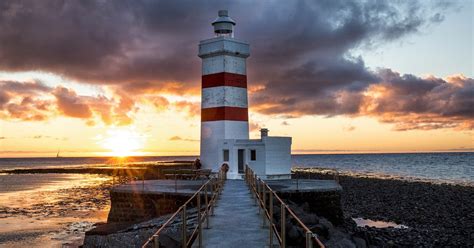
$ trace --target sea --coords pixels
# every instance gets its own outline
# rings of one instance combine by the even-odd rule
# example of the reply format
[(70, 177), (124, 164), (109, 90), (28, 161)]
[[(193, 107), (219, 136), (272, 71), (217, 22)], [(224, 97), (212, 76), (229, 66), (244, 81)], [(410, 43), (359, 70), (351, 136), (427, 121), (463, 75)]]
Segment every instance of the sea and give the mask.
[[(110, 200), (108, 196), (108, 189), (114, 185), (114, 178), (106, 175), (45, 173), (35, 174), (9, 174), (4, 171), (14, 169), (28, 169), (78, 167), (115, 166), (119, 160), (115, 158), (99, 157), (61, 157), (59, 158), (0, 158), (0, 247), (18, 248), (23, 247), (78, 247), (84, 242), (84, 233), (92, 228), (97, 222), (105, 222), (110, 208)], [(326, 154), (292, 155), (292, 168), (307, 168), (318, 171), (330, 170), (339, 173), (360, 176), (366, 176), (382, 178), (430, 181), (436, 183), (448, 183), (474, 186), (474, 153), (417, 153), (383, 154)], [(162, 161), (185, 161), (194, 160), (196, 156), (162, 156), (158, 157), (127, 157), (127, 163), (146, 163)]]
[[(358, 175), (365, 175), (384, 178), (399, 178), (409, 180), (426, 180), (436, 182), (474, 185), (474, 152), (439, 152), (437, 153), (407, 153), (363, 154), (320, 154), (292, 155), (292, 164), (293, 168), (314, 168), (335, 170), (342, 173)], [(0, 170), (28, 168), (80, 167), (103, 165), (109, 165), (117, 162), (114, 158), (102, 157), (66, 157), (62, 158), (0, 158)], [(146, 163), (160, 161), (194, 160), (197, 156), (145, 156), (143, 157), (132, 157), (128, 158), (128, 162), (141, 163)]]

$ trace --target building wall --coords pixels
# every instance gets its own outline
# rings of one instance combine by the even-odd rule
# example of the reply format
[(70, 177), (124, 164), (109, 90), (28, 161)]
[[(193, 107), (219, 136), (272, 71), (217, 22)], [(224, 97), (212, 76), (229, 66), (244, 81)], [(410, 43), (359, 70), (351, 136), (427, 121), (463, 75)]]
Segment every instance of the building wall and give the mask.
[(209, 56), (215, 54), (233, 54), (243, 56), (248, 56), (250, 52), (249, 46), (246, 42), (240, 41), (234, 38), (224, 37), (216, 37), (214, 38), (208, 39), (200, 42), (199, 51), (199, 56), (202, 57)]
[[(291, 137), (264, 137), (263, 140), (243, 140), (239, 139), (231, 140), (222, 140), (218, 142), (218, 159), (220, 164), (224, 163), (223, 158), (223, 150), (225, 149), (229, 150), (230, 154), (228, 164), (230, 168), (228, 174), (228, 178), (242, 178), (238, 171), (238, 149), (245, 149), (245, 159), (244, 163), (250, 166), (259, 177), (266, 178), (270, 178), (277, 176), (276, 178), (288, 178), (291, 173)], [(251, 150), (256, 150), (256, 161), (251, 160)]]
[(203, 58), (202, 61), (202, 75), (206, 75), (224, 72), (246, 75), (246, 64), (245, 58), (237, 57), (229, 55), (216, 55), (218, 56)]
[(111, 189), (110, 193), (111, 201), (111, 208), (109, 212), (107, 222), (136, 222), (168, 214), (175, 212), (178, 208), (188, 200), (190, 196), (189, 194), (171, 194), (164, 193), (160, 194), (131, 192), (117, 192)]
[(266, 154), (266, 175), (270, 175), (289, 174), (291, 173), (291, 137), (269, 137), (271, 136), (262, 138), (265, 144)]
[[(204, 168), (208, 168), (217, 171), (223, 163), (222, 144), (223, 138), (228, 139), (240, 139), (245, 136), (248, 140), (248, 122), (236, 121), (212, 121), (208, 122), (201, 122), (201, 154), (200, 158)], [(234, 155), (230, 154), (231, 158)]]
[(235, 87), (221, 86), (219, 87), (204, 88), (202, 91), (202, 108), (212, 108), (224, 106), (234, 107), (247, 108), (248, 103), (247, 94), (247, 89), (245, 88)]
[[(256, 146), (251, 146), (247, 147), (248, 154), (247, 155), (247, 164), (248, 164), (250, 168), (252, 168), (257, 175), (265, 175), (266, 173), (266, 147), (265, 147), (262, 142), (262, 145)], [(256, 150), (257, 154), (256, 155), (256, 161), (251, 161), (250, 158), (250, 150)]]

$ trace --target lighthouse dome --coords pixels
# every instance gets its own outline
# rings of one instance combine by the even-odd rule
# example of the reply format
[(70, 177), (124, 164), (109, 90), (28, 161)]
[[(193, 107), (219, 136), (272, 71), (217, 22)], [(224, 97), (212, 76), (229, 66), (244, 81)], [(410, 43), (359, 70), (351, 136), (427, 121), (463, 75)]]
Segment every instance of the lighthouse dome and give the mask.
[(211, 23), (214, 27), (214, 31), (217, 36), (228, 36), (233, 37), (233, 26), (236, 25), (236, 22), (228, 16), (228, 11), (226, 10), (219, 10), (218, 13), (218, 17)]

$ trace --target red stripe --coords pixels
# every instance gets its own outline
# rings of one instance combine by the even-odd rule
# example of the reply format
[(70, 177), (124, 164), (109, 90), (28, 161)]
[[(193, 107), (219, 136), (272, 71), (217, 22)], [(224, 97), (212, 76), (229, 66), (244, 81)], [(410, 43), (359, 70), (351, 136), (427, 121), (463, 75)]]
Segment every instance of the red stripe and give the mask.
[(248, 108), (230, 107), (217, 107), (213, 108), (206, 108), (201, 110), (201, 122), (212, 121), (226, 120), (241, 121), (248, 121)]
[(236, 87), (247, 88), (247, 76), (245, 75), (231, 73), (225, 72), (221, 72), (223, 73), (217, 73), (213, 74), (205, 75), (202, 76), (202, 88), (216, 87), (221, 86), (231, 86)]

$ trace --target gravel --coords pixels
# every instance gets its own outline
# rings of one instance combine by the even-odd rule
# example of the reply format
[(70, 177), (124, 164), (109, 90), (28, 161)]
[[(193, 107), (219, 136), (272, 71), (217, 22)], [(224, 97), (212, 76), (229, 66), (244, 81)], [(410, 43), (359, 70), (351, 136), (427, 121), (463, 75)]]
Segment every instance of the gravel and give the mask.
[[(385, 247), (474, 247), (474, 187), (449, 184), (438, 184), (427, 182), (419, 182), (402, 180), (347, 176), (339, 176), (339, 182), (343, 188), (342, 199), (342, 205), (346, 221), (341, 227), (345, 229), (355, 237), (365, 240), (368, 246)], [(365, 218), (373, 220), (389, 221), (408, 226), (408, 228), (389, 228), (357, 227), (352, 218)], [(330, 172), (303, 171), (297, 171), (295, 177), (327, 179), (333, 179), (334, 175)]]

